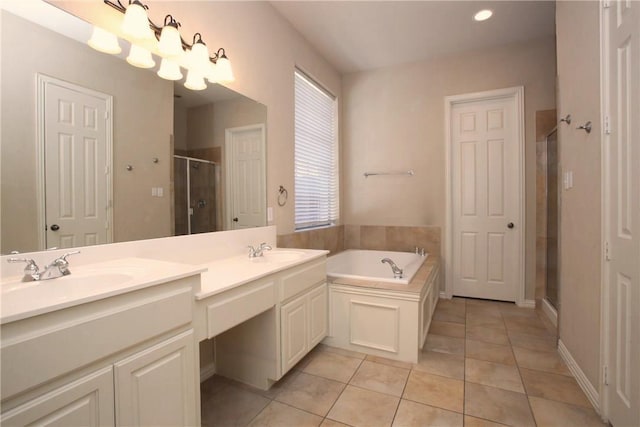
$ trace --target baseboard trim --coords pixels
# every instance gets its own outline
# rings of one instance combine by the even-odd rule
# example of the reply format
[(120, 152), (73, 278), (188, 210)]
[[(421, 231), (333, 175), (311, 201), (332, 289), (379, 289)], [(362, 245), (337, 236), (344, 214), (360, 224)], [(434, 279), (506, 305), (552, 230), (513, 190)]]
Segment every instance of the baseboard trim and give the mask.
[(546, 315), (547, 317), (556, 328), (557, 326), (557, 312), (555, 308), (550, 304), (546, 298), (543, 298), (541, 303), (542, 309), (542, 310)]
[(535, 309), (535, 300), (526, 300), (526, 299), (518, 303), (516, 303), (518, 307)]
[(599, 394), (595, 387), (591, 383), (586, 376), (562, 341), (563, 340), (558, 340), (558, 352), (567, 365), (569, 369), (594, 408), (597, 413), (600, 414), (599, 401)]
[(445, 291), (440, 291), (439, 296), (439, 298), (444, 299), (451, 299), (449, 298), (448, 298)]
[(201, 383), (212, 377), (216, 372), (215, 365), (215, 363), (211, 362), (210, 364), (203, 366), (200, 367), (200, 381)]

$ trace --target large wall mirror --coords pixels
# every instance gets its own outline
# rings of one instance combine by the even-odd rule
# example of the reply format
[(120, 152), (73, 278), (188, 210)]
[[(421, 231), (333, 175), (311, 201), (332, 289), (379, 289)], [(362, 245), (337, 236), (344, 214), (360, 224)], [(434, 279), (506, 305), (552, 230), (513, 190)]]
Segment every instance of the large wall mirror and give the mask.
[[(185, 89), (182, 81), (172, 82), (158, 78), (154, 69), (146, 70), (133, 67), (120, 58), (95, 51), (86, 44), (91, 32), (91, 25), (46, 3), (36, 2), (45, 10), (24, 12), (4, 5), (1, 11), (1, 115), (1, 158), (0, 253), (35, 251), (53, 247), (68, 247), (135, 240), (266, 225), (266, 129), (267, 107), (221, 85), (210, 85), (203, 92)], [(128, 42), (120, 41), (124, 51), (128, 50)]]

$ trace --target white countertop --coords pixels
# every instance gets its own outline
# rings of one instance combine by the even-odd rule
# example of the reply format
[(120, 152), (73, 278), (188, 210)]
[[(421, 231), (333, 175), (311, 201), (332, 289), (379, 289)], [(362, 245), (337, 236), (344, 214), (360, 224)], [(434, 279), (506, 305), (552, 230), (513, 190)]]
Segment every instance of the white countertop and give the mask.
[(76, 267), (70, 266), (71, 275), (54, 279), (22, 283), (21, 276), (6, 278), (0, 285), (0, 324), (6, 323), (122, 294), (144, 288), (198, 274), (206, 270), (203, 267), (134, 257), (124, 258)]
[(201, 289), (195, 296), (198, 301), (244, 284), (278, 272), (325, 256), (330, 251), (324, 250), (294, 249), (281, 248), (270, 251), (265, 251), (263, 257), (251, 259), (246, 255), (232, 257), (200, 265), (208, 270), (202, 274)]
[(251, 259), (246, 255), (240, 255), (205, 263), (179, 263), (143, 258), (130, 257), (74, 267), (70, 266), (71, 275), (49, 280), (26, 282), (21, 281), (22, 276), (8, 277), (0, 283), (0, 324), (7, 323), (50, 312), (122, 294), (201, 273), (201, 290), (195, 292), (195, 299), (200, 300), (275, 273), (322, 257), (329, 253), (325, 250), (287, 249), (275, 249), (264, 252), (265, 256)]

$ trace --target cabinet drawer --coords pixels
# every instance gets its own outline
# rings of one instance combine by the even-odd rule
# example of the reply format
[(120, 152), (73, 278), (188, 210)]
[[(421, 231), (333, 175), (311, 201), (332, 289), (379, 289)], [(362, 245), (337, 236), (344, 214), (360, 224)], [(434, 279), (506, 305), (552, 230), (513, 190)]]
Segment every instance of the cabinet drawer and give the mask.
[(258, 281), (215, 296), (211, 298), (212, 302), (207, 304), (207, 337), (211, 338), (257, 315), (265, 311), (275, 305), (275, 285), (273, 280), (266, 281)]
[(290, 274), (283, 276), (280, 286), (280, 301), (284, 301), (308, 289), (322, 281), (326, 281), (326, 260), (323, 260), (307, 265), (301, 267)]

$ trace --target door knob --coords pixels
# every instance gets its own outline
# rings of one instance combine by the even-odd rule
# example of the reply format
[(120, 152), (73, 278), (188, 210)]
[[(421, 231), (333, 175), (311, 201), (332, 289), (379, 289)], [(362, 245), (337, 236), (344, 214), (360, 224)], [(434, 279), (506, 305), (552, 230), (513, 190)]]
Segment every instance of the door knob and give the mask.
[(509, 229), (513, 229), (514, 228), (514, 224), (513, 222), (509, 222), (507, 225), (507, 226)]
[(234, 218), (233, 219), (234, 222), (238, 222), (240, 220), (236, 217)]
[(56, 224), (52, 224), (54, 225), (51, 225), (50, 229), (53, 231), (58, 231), (60, 227)]

